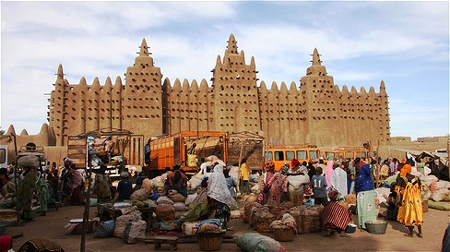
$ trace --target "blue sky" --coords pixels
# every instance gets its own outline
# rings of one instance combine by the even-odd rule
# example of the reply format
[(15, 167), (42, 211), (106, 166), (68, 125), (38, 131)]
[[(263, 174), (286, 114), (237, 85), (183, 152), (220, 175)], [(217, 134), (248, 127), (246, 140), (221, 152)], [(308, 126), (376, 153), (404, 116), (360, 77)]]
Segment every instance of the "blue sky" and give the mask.
[(66, 79), (72, 84), (78, 83), (83, 76), (90, 85), (97, 76), (103, 86), (108, 75), (113, 81), (119, 76), (125, 84), (124, 75), (127, 67), (133, 64), (142, 39), (146, 39), (156, 66), (160, 67), (164, 77), (168, 77), (173, 84), (176, 79), (192, 81), (210, 80), (217, 56), (223, 57), (229, 35), (234, 34), (238, 44), (238, 50), (245, 52), (247, 65), (254, 55), (259, 81), (264, 80), (269, 88), (274, 80), (278, 84), (284, 82), (289, 86), (292, 81), (298, 84), (310, 63), (312, 50), (317, 47), (329, 75), (333, 76), (335, 83), (341, 90), (344, 84), (350, 89), (353, 85), (358, 91), (363, 87), (368, 91), (371, 86), (379, 93), (380, 82), (384, 80), (389, 97), (391, 136), (409, 136), (413, 139), (428, 136), (444, 136), (449, 134), (449, 1), (424, 2), (414, 1), (383, 2), (371, 1), (290, 1), (286, 2), (266, 1), (178, 2), (88, 2), (7, 2), (1, 1), (1, 129), (7, 130), (12, 123), (18, 135), (25, 128), (29, 134), (37, 134), (46, 119), (49, 94), (52, 90), (58, 65), (63, 64)]

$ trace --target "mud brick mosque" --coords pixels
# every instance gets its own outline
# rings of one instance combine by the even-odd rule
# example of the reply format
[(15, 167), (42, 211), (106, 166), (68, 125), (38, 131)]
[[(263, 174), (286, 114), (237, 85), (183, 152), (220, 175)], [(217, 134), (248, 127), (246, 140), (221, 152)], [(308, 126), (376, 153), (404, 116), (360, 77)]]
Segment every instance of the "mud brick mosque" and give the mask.
[(231, 33), (223, 58), (219, 54), (209, 82), (205, 79), (191, 81), (177, 79), (172, 83), (168, 76), (164, 78), (160, 67), (155, 66), (145, 39), (142, 40), (139, 53), (133, 65), (126, 69), (124, 84), (119, 76), (113, 82), (109, 76), (102, 85), (96, 77), (92, 84), (88, 84), (83, 76), (77, 84), (72, 84), (65, 79), (62, 65), (58, 66), (57, 77), (49, 100), (48, 125), (44, 124), (39, 135), (33, 137), (44, 145), (65, 146), (68, 138), (88, 131), (122, 129), (129, 130), (135, 135), (140, 135), (145, 142), (152, 136), (174, 133), (181, 131), (224, 131), (230, 133), (248, 131), (263, 136), (267, 144), (302, 144), (307, 143), (319, 146), (360, 146), (365, 142), (382, 144), (390, 141), (388, 97), (383, 80), (377, 93), (372, 86), (367, 92), (363, 86), (358, 92), (356, 87), (337, 86), (320, 59), (320, 55), (317, 49), (313, 49), (311, 64), (307, 69), (304, 76), (299, 76), (300, 81), (292, 81), (289, 86), (283, 82), (279, 85), (274, 82), (269, 85), (257, 78), (257, 71), (254, 56), (247, 65), (243, 49), (239, 53), (236, 38)]

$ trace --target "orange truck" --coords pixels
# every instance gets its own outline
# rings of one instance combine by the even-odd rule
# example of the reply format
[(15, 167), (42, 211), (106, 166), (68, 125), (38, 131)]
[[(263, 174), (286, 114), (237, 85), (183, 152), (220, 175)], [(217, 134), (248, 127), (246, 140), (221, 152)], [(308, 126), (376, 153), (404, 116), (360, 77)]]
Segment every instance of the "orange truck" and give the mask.
[(192, 175), (198, 171), (202, 158), (206, 158), (214, 156), (226, 163), (228, 158), (228, 152), (227, 137), (225, 132), (211, 131), (184, 131), (173, 134), (156, 136), (151, 138), (145, 148), (146, 164), (145, 169), (148, 176), (153, 177), (161, 174), (168, 170), (172, 170), (175, 164), (180, 164), (184, 172), (188, 175)]

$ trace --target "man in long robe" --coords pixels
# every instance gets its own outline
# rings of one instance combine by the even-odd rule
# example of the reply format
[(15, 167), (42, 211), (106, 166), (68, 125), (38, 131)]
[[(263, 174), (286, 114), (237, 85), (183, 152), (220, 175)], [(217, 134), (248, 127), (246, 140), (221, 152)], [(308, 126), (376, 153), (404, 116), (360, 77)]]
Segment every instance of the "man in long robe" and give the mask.
[(346, 195), (348, 194), (347, 183), (347, 173), (340, 167), (340, 163), (336, 162), (335, 164), (334, 162), (334, 170), (331, 176), (330, 181), (332, 186), (339, 192), (340, 196), (338, 200), (342, 198)]

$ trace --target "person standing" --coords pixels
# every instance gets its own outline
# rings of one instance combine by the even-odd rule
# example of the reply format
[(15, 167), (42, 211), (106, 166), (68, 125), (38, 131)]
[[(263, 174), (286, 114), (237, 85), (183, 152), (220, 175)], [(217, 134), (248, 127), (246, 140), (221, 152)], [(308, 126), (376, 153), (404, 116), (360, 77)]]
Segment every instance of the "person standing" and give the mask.
[(100, 165), (100, 169), (96, 175), (95, 176), (93, 188), (94, 193), (97, 195), (97, 206), (100, 210), (101, 205), (103, 204), (110, 203), (112, 195), (111, 194), (111, 188), (112, 184), (110, 178), (108, 174), (106, 174), (107, 167), (104, 165)]
[(35, 191), (36, 175), (33, 167), (27, 166), (23, 167), (24, 173), (22, 174), (23, 178), (19, 183), (17, 193), (18, 198), (17, 205), (18, 209), (22, 210), (21, 220), (28, 221), (35, 219), (35, 213), (36, 205), (32, 203), (37, 203), (35, 196)]
[(330, 181), (332, 186), (338, 191), (339, 195), (337, 201), (342, 200), (347, 194), (348, 189), (347, 186), (347, 173), (340, 167), (340, 163), (336, 162), (335, 162), (333, 166), (334, 171), (333, 172)]
[(64, 168), (61, 172), (61, 185), (60, 190), (62, 194), (62, 198), (63, 204), (68, 204), (70, 199), (73, 192), (74, 172), (71, 166), (72, 166), (72, 160), (67, 157), (64, 160)]
[[(288, 188), (289, 182), (287, 178), (287, 176), (283, 175), (280, 169), (280, 171), (274, 173), (274, 174), (268, 182), (267, 185), (270, 189), (269, 190), (269, 196), (267, 200), (267, 204), (273, 206), (279, 205), (281, 202), (282, 195), (288, 192)], [(303, 191), (302, 189), (301, 196), (302, 201), (303, 199)]]
[(60, 200), (58, 192), (59, 184), (59, 179), (58, 170), (56, 166), (56, 162), (52, 162), (52, 165), (51, 170), (47, 178), (47, 182), (51, 185), (52, 189), (53, 197), (55, 201), (59, 202)]
[[(289, 192), (289, 200), (295, 205), (293, 206), (298, 206), (303, 205), (304, 196), (305, 182), (307, 186), (309, 182), (309, 177), (306, 170), (302, 169), (298, 160), (296, 159), (291, 160), (292, 168), (288, 170), (287, 175), (288, 184)], [(285, 181), (279, 181), (282, 183)], [(281, 188), (283, 185), (281, 183)]]
[(312, 180), (312, 178), (315, 174), (316, 176), (316, 169), (313, 163), (313, 160), (310, 159), (308, 162), (307, 170), (308, 168), (308, 175), (311, 182)]
[(389, 171), (390, 173), (389, 175), (391, 176), (395, 174), (395, 173), (398, 169), (398, 167), (399, 163), (397, 158), (393, 158), (393, 159), (389, 165), (390, 169)]
[(334, 165), (334, 161), (333, 157), (328, 157), (328, 159), (325, 170), (325, 174), (324, 174), (326, 179), (327, 185), (327, 190), (332, 186), (331, 183), (331, 177), (334, 171), (333, 169)]
[(239, 191), (237, 188), (237, 183), (234, 177), (230, 176), (229, 173), (230, 170), (229, 169), (225, 169), (223, 172), (227, 183), (227, 187), (229, 191), (232, 198), (236, 200), (237, 194)]
[(268, 162), (264, 168), (265, 170), (265, 174), (261, 175), (263, 176), (262, 180), (260, 193), (257, 200), (259, 204), (264, 205), (266, 204), (268, 199), (270, 196), (270, 188), (268, 184), (268, 183), (275, 173), (275, 166), (273, 162)]
[(208, 198), (212, 200), (216, 210), (215, 217), (221, 220), (222, 224), (222, 230), (228, 230), (227, 224), (230, 220), (231, 214), (231, 208), (232, 198), (228, 189), (225, 177), (223, 173), (223, 167), (220, 163), (214, 166), (214, 172), (210, 175), (209, 180), (208, 186), (207, 193)]
[(409, 230), (409, 234), (406, 235), (412, 238), (413, 234), (414, 226), (418, 226), (418, 237), (422, 238), (423, 211), (422, 206), (422, 200), (421, 193), (422, 189), (421, 182), (418, 176), (415, 176), (411, 174), (412, 165), (408, 164), (404, 164), (400, 173), (400, 178), (397, 183), (395, 190), (399, 198), (398, 204), (400, 205), (398, 211), (397, 220), (401, 223), (405, 225)]
[(355, 189), (357, 201), (358, 223), (359, 227), (364, 229), (366, 228), (365, 223), (367, 221), (373, 221), (377, 219), (377, 212), (375, 202), (376, 193), (374, 189), (374, 186), (371, 175), (370, 164), (364, 164), (361, 168), (358, 173), (355, 183)]
[(42, 175), (40, 176), (42, 177), (37, 177), (37, 180), (35, 185), (35, 189), (37, 193), (39, 200), (39, 208), (36, 209), (36, 213), (40, 214), (44, 216), (45, 216), (47, 211), (48, 211), (48, 202), (50, 197), (49, 186), (49, 185)]
[(382, 166), (381, 165), (380, 176), (383, 181), (384, 180), (389, 177), (389, 164), (387, 158), (385, 161), (384, 159)]
[(83, 197), (84, 185), (84, 181), (83, 176), (80, 169), (77, 169), (76, 165), (72, 163), (71, 167), (73, 171), (73, 192), (71, 196), (71, 204), (74, 205), (83, 205), (84, 203)]
[(311, 182), (310, 182), (313, 188), (314, 194), (313, 196), (315, 205), (321, 205), (325, 206), (328, 202), (327, 198), (326, 187), (327, 186), (325, 176), (322, 175), (323, 171), (321, 166), (316, 167), (316, 175), (313, 176)]
[(246, 159), (242, 159), (241, 164), (240, 175), (239, 180), (239, 191), (243, 194), (241, 195), (246, 195), (250, 194), (250, 188), (249, 184), (250, 170), (249, 166), (246, 163)]

